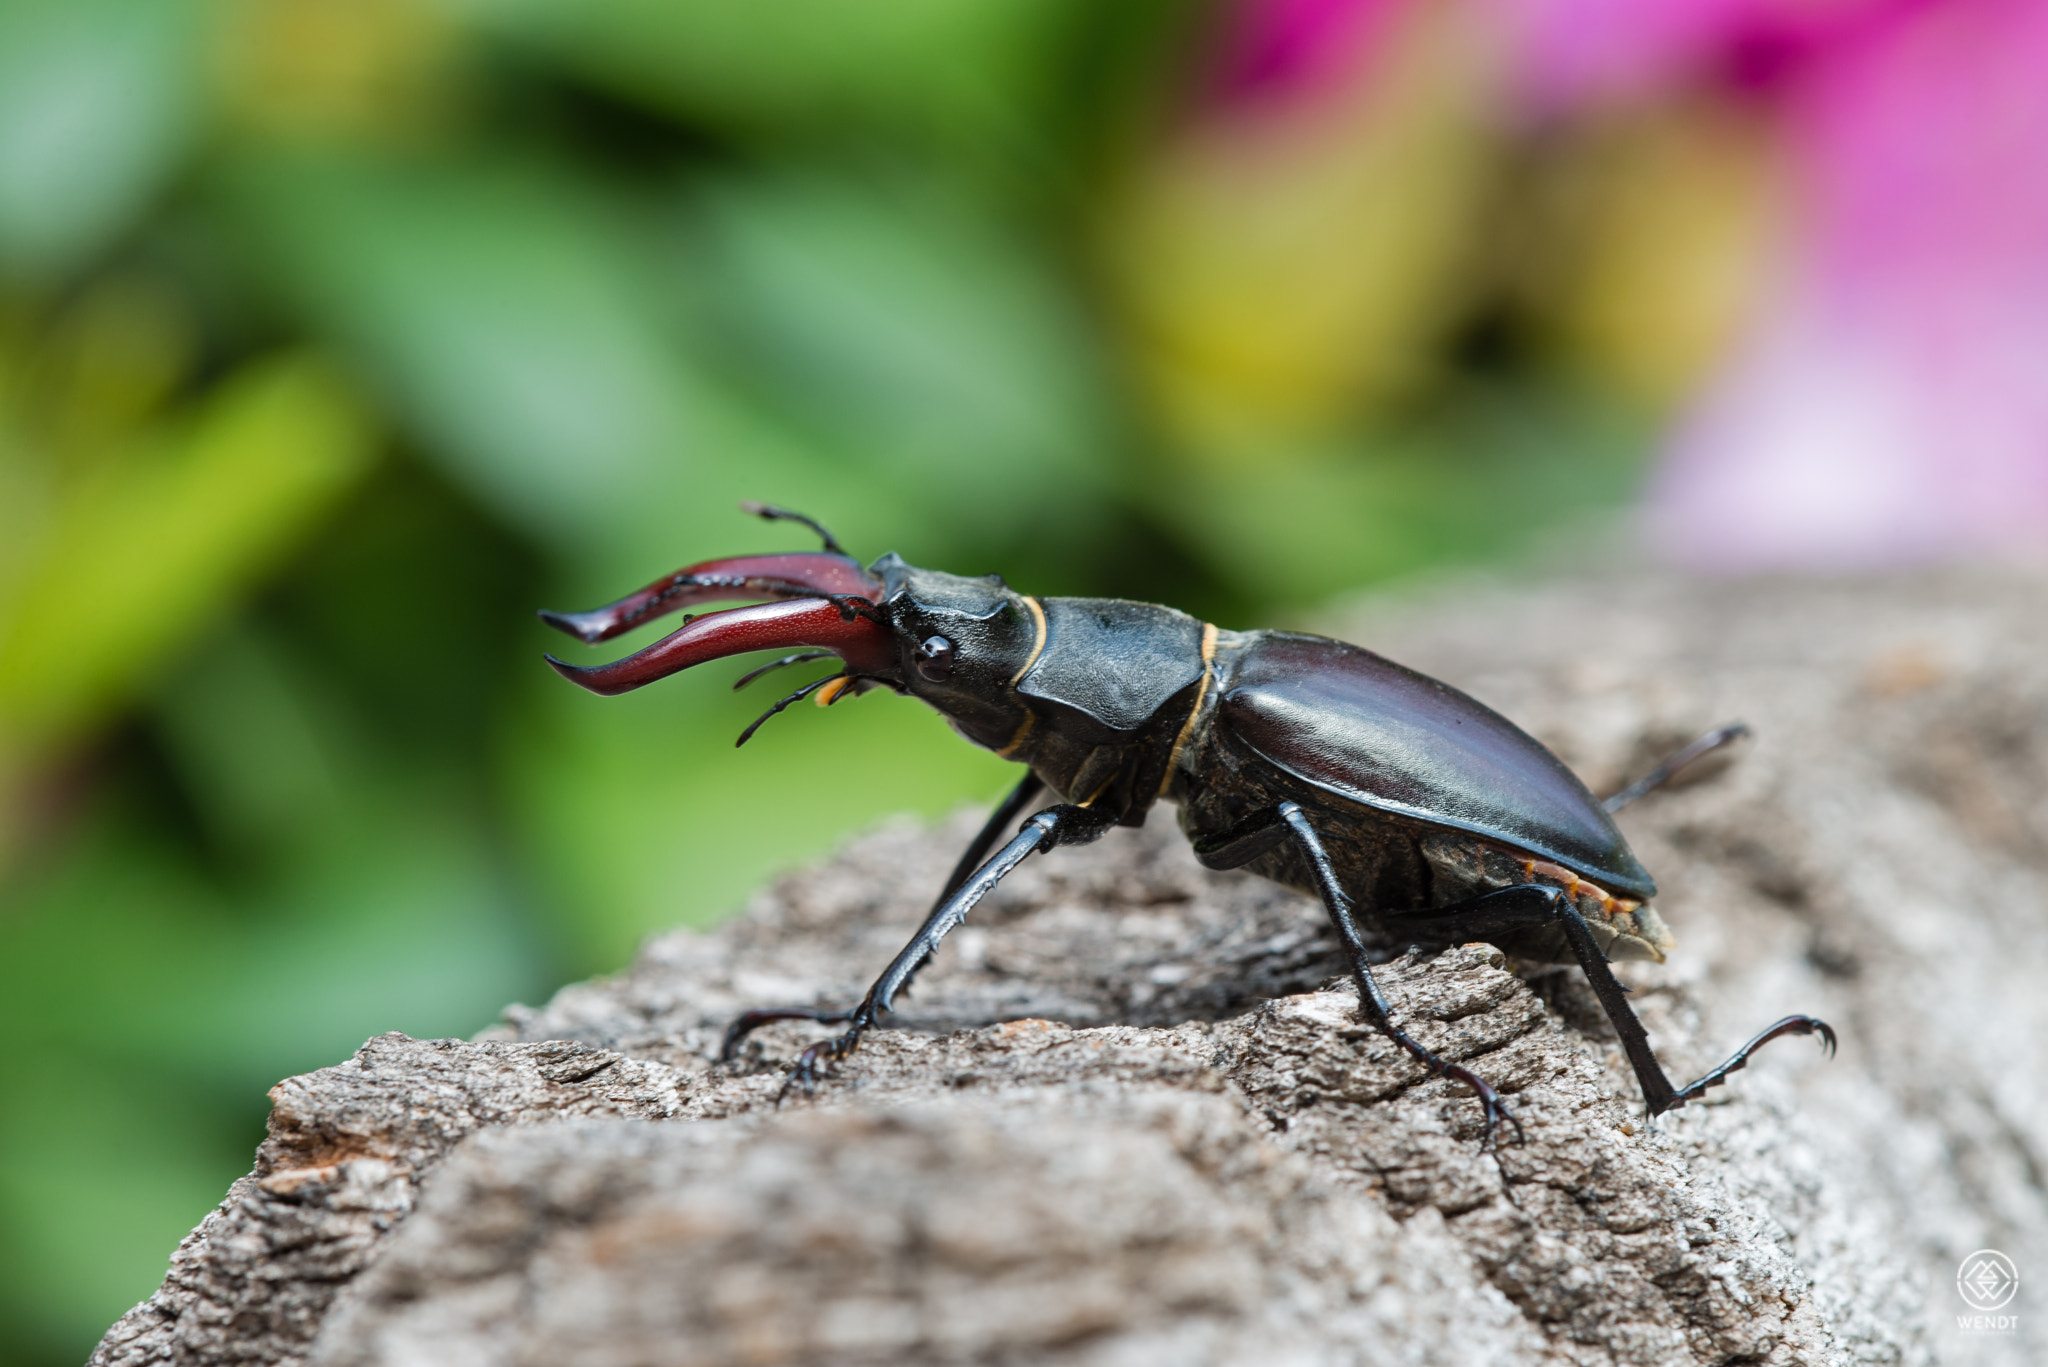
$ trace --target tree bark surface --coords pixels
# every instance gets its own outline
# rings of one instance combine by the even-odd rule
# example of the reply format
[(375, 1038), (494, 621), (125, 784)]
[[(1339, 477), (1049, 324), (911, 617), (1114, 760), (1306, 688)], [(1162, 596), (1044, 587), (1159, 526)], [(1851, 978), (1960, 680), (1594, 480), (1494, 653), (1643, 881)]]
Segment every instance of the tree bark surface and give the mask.
[[(1673, 1079), (1691, 1078), (1777, 1016), (1811, 1011), (1842, 1033), (1836, 1060), (1801, 1039), (1775, 1043), (1702, 1103), (1646, 1125), (1632, 1076), (1578, 971), (1509, 961), (1489, 945), (1390, 955), (1381, 980), (1411, 1033), (1496, 1083), (1526, 1126), (1526, 1143), (1481, 1150), (1478, 1106), (1363, 1025), (1319, 907), (1257, 879), (1200, 870), (1162, 807), (1148, 828), (1028, 861), (948, 942), (901, 1010), (809, 1100), (775, 1106), (785, 1066), (821, 1029), (789, 1023), (760, 1031), (737, 1070), (711, 1064), (726, 1020), (757, 1004), (850, 1004), (912, 930), (979, 818), (964, 814), (937, 830), (894, 821), (775, 885), (719, 930), (661, 935), (618, 977), (579, 984), (467, 1041), (377, 1037), (345, 1063), (281, 1083), (254, 1170), (177, 1250), (163, 1288), (110, 1329), (93, 1364), (588, 1364), (1399, 1364), (2016, 1363), (2048, 1361), (2031, 1279), (2048, 1279), (2048, 660), (2048, 577), (2011, 569), (1836, 582), (1695, 583), (1638, 574), (1512, 589), (1478, 583), (1378, 602), (1325, 627), (1455, 683), (1522, 723), (1604, 791), (1712, 723), (1744, 718), (1756, 741), (1622, 816), (1680, 946), (1667, 965), (1619, 965)], [(2018, 1294), (1977, 1324), (1955, 1283), (1964, 1255), (1988, 1247), (2019, 1268)]]

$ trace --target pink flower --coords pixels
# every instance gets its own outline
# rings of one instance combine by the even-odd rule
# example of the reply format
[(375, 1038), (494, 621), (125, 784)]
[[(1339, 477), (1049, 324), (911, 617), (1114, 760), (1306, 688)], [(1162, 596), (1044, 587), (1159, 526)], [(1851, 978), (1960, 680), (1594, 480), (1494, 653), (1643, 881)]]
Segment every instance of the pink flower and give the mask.
[(1215, 99), (1226, 106), (1291, 98), (1350, 81), (1377, 47), (1387, 22), (1404, 0), (1243, 0), (1225, 14), (1212, 84)]
[(1495, 0), (1514, 20), (1523, 90), (1536, 111), (1657, 89), (1666, 83), (1712, 81), (1765, 105), (1778, 122), (1791, 165), (1797, 218), (1790, 268), (1770, 307), (1680, 423), (1649, 496), (1648, 523), (1657, 546), (1704, 569), (1871, 565), (2043, 542), (2048, 531), (2048, 7), (2035, 0), (1662, 0)]
[[(1498, 43), (1521, 116), (1538, 121), (1600, 105), (1625, 118), (1629, 104), (1709, 88), (1758, 110), (1775, 127), (1791, 182), (1790, 249), (1760, 314), (1679, 418), (1647, 497), (1646, 521), (1655, 544), (1679, 560), (1710, 569), (1875, 565), (2048, 541), (2048, 4), (2041, 0), (1468, 0)], [(1349, 82), (1385, 79), (1371, 59), (1390, 24), (1418, 0), (1242, 0), (1227, 11), (1214, 92), (1223, 109), (1312, 97)]]

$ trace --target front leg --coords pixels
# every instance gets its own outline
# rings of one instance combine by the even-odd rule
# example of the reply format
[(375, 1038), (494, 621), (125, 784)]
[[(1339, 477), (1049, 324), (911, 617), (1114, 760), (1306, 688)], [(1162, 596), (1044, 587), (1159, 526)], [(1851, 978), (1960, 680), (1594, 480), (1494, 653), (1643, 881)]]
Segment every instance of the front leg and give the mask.
[(1673, 1087), (1650, 1048), (1647, 1035), (1581, 913), (1561, 889), (1549, 885), (1527, 884), (1500, 889), (1449, 906), (1406, 913), (1387, 918), (1388, 926), (1437, 944), (1486, 939), (1507, 931), (1535, 926), (1557, 926), (1562, 932), (1621, 1041), (1644, 1094), (1648, 1113), (1652, 1117), (1685, 1104), (1746, 1065), (1751, 1054), (1765, 1043), (1787, 1034), (1818, 1035), (1831, 1055), (1836, 1048), (1836, 1033), (1824, 1022), (1805, 1015), (1786, 1016), (1748, 1042), (1726, 1062), (1684, 1088)]
[(894, 998), (933, 956), (942, 940), (996, 884), (1034, 851), (1090, 842), (1100, 837), (1113, 823), (1112, 816), (1083, 807), (1063, 804), (1043, 810), (1027, 820), (1018, 834), (939, 903), (916, 933), (867, 992), (860, 1004), (843, 1018), (851, 1023), (844, 1033), (803, 1050), (778, 1095), (778, 1103), (794, 1086), (811, 1093), (825, 1065), (850, 1055), (881, 1015), (892, 1009)]
[[(980, 866), (997, 839), (1043, 789), (1043, 781), (1029, 769), (1015, 788), (1001, 801), (959, 859), (928, 914), (927, 924)], [(777, 1021), (797, 1019), (821, 1023), (844, 1023), (855, 1019), (854, 1010), (807, 1007), (775, 1007), (749, 1010), (736, 1017), (726, 1029), (719, 1055), (720, 1064), (731, 1064), (746, 1037), (763, 1026)]]
[(1298, 844), (1312, 867), (1321, 898), (1344, 947), (1359, 991), (1361, 1012), (1374, 1027), (1436, 1074), (1458, 1081), (1472, 1089), (1483, 1108), (1482, 1149), (1490, 1146), (1498, 1121), (1513, 1125), (1518, 1141), (1524, 1137), (1521, 1124), (1490, 1085), (1473, 1072), (1437, 1056), (1393, 1023), (1389, 1004), (1372, 973), (1367, 947), (1356, 925), (1351, 899), (1338, 881), (1332, 861), (1304, 810), (1295, 802), (1283, 801), (1272, 808), (1259, 811), (1224, 834), (1194, 841), (1195, 854), (1205, 866), (1217, 869), (1238, 868), (1290, 840)]

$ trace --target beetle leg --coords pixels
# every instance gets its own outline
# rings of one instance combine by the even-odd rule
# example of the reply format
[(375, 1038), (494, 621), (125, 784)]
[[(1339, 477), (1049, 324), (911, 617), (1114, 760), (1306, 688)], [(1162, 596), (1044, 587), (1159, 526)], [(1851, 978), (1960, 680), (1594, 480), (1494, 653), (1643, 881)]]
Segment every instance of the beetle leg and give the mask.
[(806, 1007), (781, 1007), (748, 1010), (735, 1017), (726, 1030), (719, 1056), (719, 1063), (730, 1063), (746, 1036), (765, 1025), (784, 1020), (803, 1020), (821, 1023), (843, 1023), (852, 1019), (853, 1011)]
[[(1016, 787), (999, 803), (962, 855), (928, 913), (927, 924), (983, 862), (999, 837), (1040, 792), (1044, 785), (1035, 772), (1028, 770)], [(746, 1036), (764, 1025), (783, 1020), (800, 1019), (828, 1023), (843, 1023), (853, 1019), (854, 1011), (801, 1007), (752, 1009), (735, 1018), (726, 1031), (719, 1054), (719, 1063), (731, 1063)], [(908, 990), (908, 978), (897, 991)]]
[(1685, 768), (1704, 756), (1751, 734), (1749, 727), (1743, 722), (1735, 722), (1708, 731), (1664, 759), (1645, 775), (1602, 801), (1602, 806), (1610, 815), (1662, 786)]
[(1019, 783), (996, 808), (959, 859), (934, 903), (932, 910), (935, 914), (946, 900), (959, 890), (982, 863), (1003, 832), (1043, 790), (1044, 783), (1035, 772), (1028, 769)]
[(1678, 1107), (1725, 1080), (1726, 1075), (1744, 1066), (1753, 1050), (1783, 1034), (1819, 1034), (1832, 1052), (1836, 1035), (1826, 1024), (1808, 1016), (1786, 1017), (1748, 1043), (1730, 1060), (1686, 1088), (1674, 1088), (1652, 1052), (1645, 1029), (1627, 1001), (1627, 990), (1614, 976), (1583, 915), (1561, 889), (1543, 884), (1526, 884), (1500, 889), (1452, 905), (1387, 916), (1387, 928), (1417, 934), (1431, 942), (1446, 943), (1485, 938), (1508, 930), (1540, 925), (1560, 928), (1621, 1041), (1644, 1094), (1650, 1117)]
[(1709, 1088), (1724, 1083), (1728, 1074), (1745, 1067), (1751, 1054), (1765, 1043), (1785, 1035), (1819, 1035), (1823, 1046), (1831, 1058), (1837, 1050), (1836, 1032), (1824, 1022), (1806, 1015), (1792, 1015), (1779, 1020), (1744, 1045), (1728, 1060), (1699, 1079), (1678, 1090), (1672, 1105), (1677, 1106), (1702, 1094)]
[(1222, 834), (1195, 839), (1191, 844), (1198, 859), (1205, 867), (1216, 870), (1236, 869), (1266, 854), (1289, 838), (1290, 832), (1283, 819), (1279, 806), (1257, 810)]
[(1385, 917), (1388, 930), (1408, 933), (1433, 943), (1452, 943), (1486, 938), (1510, 929), (1539, 925), (1561, 927), (1569, 945), (1622, 1042), (1653, 1116), (1677, 1104), (1677, 1094), (1649, 1047), (1647, 1033), (1626, 999), (1626, 989), (1619, 983), (1581, 914), (1559, 888), (1541, 884), (1524, 884), (1492, 891), (1457, 904)]
[(1521, 1124), (1491, 1085), (1469, 1070), (1440, 1058), (1394, 1024), (1389, 1004), (1371, 972), (1368, 951), (1353, 916), (1352, 901), (1339, 882), (1334, 865), (1304, 810), (1296, 803), (1286, 801), (1258, 812), (1221, 835), (1194, 842), (1197, 858), (1206, 866), (1219, 869), (1240, 867), (1291, 838), (1299, 844), (1312, 867), (1325, 908), (1343, 943), (1360, 995), (1360, 1009), (1373, 1026), (1433, 1072), (1462, 1083), (1474, 1091), (1483, 1108), (1482, 1150), (1490, 1146), (1498, 1121), (1513, 1125), (1518, 1142), (1524, 1138)]
[(847, 1018), (851, 1025), (844, 1033), (803, 1050), (778, 1095), (778, 1103), (793, 1088), (812, 1093), (824, 1066), (855, 1051), (862, 1036), (893, 1006), (894, 999), (933, 956), (946, 934), (965, 919), (970, 910), (1029, 854), (1063, 845), (1088, 843), (1104, 834), (1115, 821), (1109, 813), (1062, 803), (1029, 817), (1020, 832), (983, 864), (933, 910), (911, 941), (902, 949)]

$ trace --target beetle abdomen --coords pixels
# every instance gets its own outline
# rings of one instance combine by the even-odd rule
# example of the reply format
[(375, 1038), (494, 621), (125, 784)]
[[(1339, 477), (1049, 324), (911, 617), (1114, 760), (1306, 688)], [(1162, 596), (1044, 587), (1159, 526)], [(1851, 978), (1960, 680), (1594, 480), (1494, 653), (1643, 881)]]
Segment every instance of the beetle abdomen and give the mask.
[(1627, 897), (1648, 901), (1656, 887), (1598, 801), (1553, 754), (1513, 723), (1457, 690), (1356, 646), (1321, 637), (1288, 633), (1253, 633), (1253, 643), (1235, 657), (1219, 703), (1217, 723), (1262, 758), (1316, 788), (1389, 813), (1477, 835), (1548, 859)]
[[(1571, 868), (1497, 846), (1462, 831), (1435, 830), (1422, 837), (1417, 846), (1433, 871), (1438, 902), (1446, 903), (1521, 884), (1536, 883), (1559, 887), (1572, 901), (1602, 952), (1610, 959), (1663, 961), (1676, 942), (1651, 904), (1613, 894)], [(1494, 939), (1494, 943), (1513, 954), (1541, 962), (1569, 962), (1574, 956), (1560, 927), (1518, 932)]]

